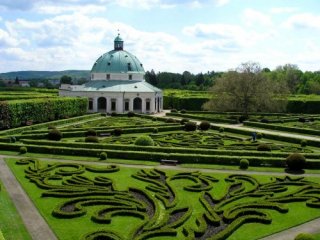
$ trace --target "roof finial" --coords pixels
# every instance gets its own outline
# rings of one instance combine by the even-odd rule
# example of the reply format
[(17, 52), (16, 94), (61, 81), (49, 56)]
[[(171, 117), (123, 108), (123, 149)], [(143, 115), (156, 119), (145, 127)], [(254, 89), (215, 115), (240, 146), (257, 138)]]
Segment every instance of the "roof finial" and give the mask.
[(118, 36), (120, 36), (120, 30), (118, 28), (117, 32), (118, 30)]

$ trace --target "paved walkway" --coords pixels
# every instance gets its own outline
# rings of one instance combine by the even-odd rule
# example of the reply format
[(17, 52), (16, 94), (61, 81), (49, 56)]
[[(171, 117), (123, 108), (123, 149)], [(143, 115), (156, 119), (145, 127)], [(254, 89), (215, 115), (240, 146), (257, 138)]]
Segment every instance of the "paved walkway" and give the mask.
[(296, 138), (301, 139), (319, 141), (320, 143), (320, 137), (314, 136), (305, 135), (292, 133), (287, 133), (287, 132), (263, 129), (259, 128), (249, 127), (243, 126), (243, 124), (234, 124), (236, 125), (228, 124), (221, 124), (213, 123), (211, 124), (217, 126), (221, 127), (238, 129), (247, 130), (253, 132), (259, 132), (273, 135), (277, 135), (282, 136)]
[(300, 225), (299, 226), (288, 229), (279, 233), (277, 233), (261, 239), (259, 240), (292, 240), (300, 233), (311, 233), (309, 234), (319, 233), (320, 231), (320, 218), (308, 222)]
[(22, 188), (9, 168), (6, 164), (0, 155), (0, 178), (2, 182), (20, 215), (27, 229), (33, 240), (56, 240), (56, 237), (46, 222), (40, 214), (37, 209)]

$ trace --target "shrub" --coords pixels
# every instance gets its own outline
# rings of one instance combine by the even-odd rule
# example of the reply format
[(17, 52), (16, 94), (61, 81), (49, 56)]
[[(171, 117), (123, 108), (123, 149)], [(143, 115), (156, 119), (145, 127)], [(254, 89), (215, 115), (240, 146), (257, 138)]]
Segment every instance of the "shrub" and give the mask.
[(157, 121), (157, 117), (153, 117), (152, 120), (153, 121)]
[(307, 121), (306, 120), (304, 117), (299, 117), (298, 121), (303, 123)]
[(107, 153), (105, 152), (101, 152), (99, 156), (100, 160), (107, 160)]
[(211, 126), (209, 122), (207, 121), (202, 121), (199, 126), (200, 130), (206, 131), (206, 130), (210, 129)]
[(265, 118), (264, 118), (259, 121), (262, 123), (269, 123), (269, 120)]
[(153, 131), (153, 133), (158, 133), (158, 128), (154, 128)]
[(224, 128), (222, 127), (220, 127), (219, 130), (220, 133), (223, 133), (224, 132)]
[(91, 136), (97, 136), (97, 134), (95, 130), (94, 129), (90, 129), (86, 131), (85, 135), (86, 137)]
[(260, 144), (257, 146), (257, 150), (260, 151), (271, 151), (271, 146), (267, 144), (262, 143), (264, 144)]
[(48, 130), (52, 129), (56, 129), (56, 126), (52, 125), (49, 125), (48, 128)]
[(62, 133), (57, 129), (53, 129), (49, 131), (48, 136), (47, 136), (49, 140), (59, 141), (62, 137)]
[(128, 112), (127, 116), (130, 117), (134, 117), (135, 115), (135, 113), (131, 111), (129, 112)]
[(111, 115), (112, 116), (114, 117), (118, 115), (117, 114), (116, 112), (112, 112)]
[(197, 124), (194, 122), (187, 122), (186, 124), (185, 122), (184, 129), (187, 131), (195, 131), (197, 128)]
[(286, 162), (288, 169), (296, 171), (302, 170), (305, 166), (306, 164), (306, 160), (304, 156), (302, 154), (298, 153), (292, 153), (294, 154), (290, 154), (286, 159)]
[(16, 138), (14, 136), (10, 136), (10, 143), (15, 143), (16, 142)]
[(154, 146), (154, 142), (152, 138), (151, 137), (146, 135), (143, 135), (139, 137), (135, 140), (134, 144), (140, 146)]
[(301, 147), (306, 147), (307, 145), (307, 141), (305, 140), (301, 140), (300, 145), (301, 143)]
[(259, 132), (258, 134), (257, 132), (257, 139), (262, 139), (263, 137), (263, 133)]
[(19, 150), (20, 154), (24, 154), (27, 153), (27, 147), (23, 146), (22, 147), (21, 146)]
[(175, 120), (172, 118), (167, 118), (166, 121), (166, 123), (175, 123)]
[(113, 133), (114, 136), (122, 136), (120, 135), (124, 132), (123, 131), (121, 128), (118, 128), (114, 129), (112, 133)]
[(246, 159), (241, 159), (240, 162), (240, 169), (248, 169), (249, 165), (249, 161)]
[(171, 109), (172, 114), (173, 113), (176, 113), (178, 111), (175, 109)]
[(239, 122), (242, 123), (248, 119), (248, 117), (246, 116), (240, 116), (239, 118)]
[(95, 143), (99, 142), (99, 140), (97, 136), (88, 136), (85, 138), (85, 142), (88, 142)]
[(312, 117), (310, 117), (309, 120), (310, 122), (314, 122), (316, 120)]
[(189, 122), (189, 119), (183, 118), (180, 120), (180, 124), (183, 125), (187, 122)]
[(294, 239), (295, 240), (315, 240), (315, 238), (313, 237), (314, 236), (308, 233), (301, 233), (297, 235)]
[(185, 114), (187, 112), (185, 111), (187, 110), (183, 109), (179, 111), (181, 112), (179, 113)]

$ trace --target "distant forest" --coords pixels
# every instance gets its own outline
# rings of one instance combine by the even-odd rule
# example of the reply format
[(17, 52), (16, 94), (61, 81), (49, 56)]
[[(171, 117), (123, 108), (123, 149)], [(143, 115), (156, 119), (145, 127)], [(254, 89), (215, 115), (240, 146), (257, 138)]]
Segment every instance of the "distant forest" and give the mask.
[[(216, 79), (222, 76), (223, 72), (215, 72), (213, 71), (205, 73), (193, 74), (187, 71), (183, 72), (182, 74), (178, 73), (160, 72), (156, 73), (152, 70), (146, 72), (146, 81), (153, 85), (162, 89), (176, 89), (199, 90), (208, 90), (214, 83)], [(265, 77), (278, 82), (282, 82), (286, 83), (289, 89), (291, 94), (320, 94), (320, 71), (313, 72), (309, 71), (304, 72), (299, 69), (297, 65), (289, 64), (285, 64), (287, 65), (280, 66), (275, 69), (271, 71), (269, 68), (263, 68), (262, 72)]]
[[(158, 72), (152, 71), (147, 71), (145, 77), (146, 81), (155, 86), (162, 89), (170, 89), (201, 90), (208, 90), (214, 83), (216, 79), (222, 76), (223, 72), (207, 71), (209, 72), (195, 74), (185, 71), (182, 73)], [(276, 81), (282, 81), (286, 83), (289, 89), (292, 94), (320, 94), (320, 71), (313, 72), (309, 71), (304, 72), (299, 69), (297, 65), (289, 64), (277, 67), (274, 71), (267, 68), (263, 68), (262, 71), (266, 78)], [(71, 76), (73, 84), (81, 84), (90, 79), (90, 70), (68, 70), (66, 71), (23, 71), (4, 73), (0, 73), (0, 79), (11, 79), (28, 80), (34, 85), (39, 81), (44, 81), (52, 79), (60, 79), (64, 76)]]

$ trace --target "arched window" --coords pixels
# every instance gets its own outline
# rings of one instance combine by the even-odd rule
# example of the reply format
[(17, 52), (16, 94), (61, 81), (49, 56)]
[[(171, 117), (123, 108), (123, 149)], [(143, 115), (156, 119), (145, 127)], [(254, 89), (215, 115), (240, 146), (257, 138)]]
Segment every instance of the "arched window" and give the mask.
[(98, 100), (98, 111), (101, 112), (106, 112), (107, 105), (107, 101), (105, 97), (99, 97)]

